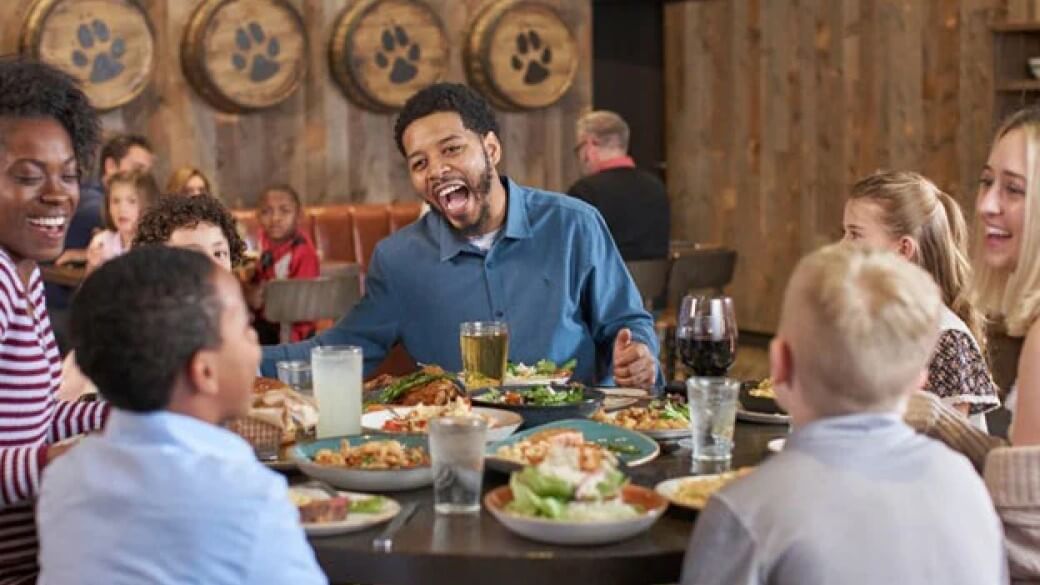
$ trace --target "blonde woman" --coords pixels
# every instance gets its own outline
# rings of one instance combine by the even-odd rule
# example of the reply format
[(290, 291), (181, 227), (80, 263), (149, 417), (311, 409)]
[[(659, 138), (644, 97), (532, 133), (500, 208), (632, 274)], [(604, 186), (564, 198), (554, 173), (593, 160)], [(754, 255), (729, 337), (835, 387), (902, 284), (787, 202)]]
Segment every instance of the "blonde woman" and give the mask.
[(175, 195), (179, 195), (191, 197), (202, 195), (213, 195), (210, 182), (202, 172), (202, 171), (194, 167), (186, 166), (178, 169), (171, 175), (167, 183), (165, 193)]
[(1014, 583), (1035, 582), (1040, 579), (1040, 474), (1035, 470), (1040, 469), (1040, 319), (1040, 208), (1040, 108), (1031, 108), (1014, 113), (1001, 127), (980, 176), (976, 208), (977, 241), (974, 256), (976, 273), (971, 293), (981, 310), (1004, 319), (1009, 334), (1025, 337), (1017, 372), (1017, 398), (1009, 446), (966, 425), (927, 393), (916, 393), (905, 418), (912, 426), (938, 438), (965, 454), (983, 471), (986, 483), (1004, 526), (1011, 576)]
[(986, 430), (984, 413), (999, 405), (998, 390), (991, 377), (985, 358), (984, 318), (968, 298), (968, 284), (971, 274), (967, 251), (967, 228), (959, 205), (925, 177), (913, 172), (879, 171), (854, 184), (845, 208), (843, 225), (845, 241), (893, 251), (924, 268), (939, 285), (944, 303), (939, 342), (930, 363), (926, 389), (971, 419), (980, 429)]

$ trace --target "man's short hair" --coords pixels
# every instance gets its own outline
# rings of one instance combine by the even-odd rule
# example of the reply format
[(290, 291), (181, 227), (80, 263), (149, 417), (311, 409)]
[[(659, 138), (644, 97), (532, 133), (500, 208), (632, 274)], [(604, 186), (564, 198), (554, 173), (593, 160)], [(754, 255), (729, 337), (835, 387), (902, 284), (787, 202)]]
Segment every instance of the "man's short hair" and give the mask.
[(465, 85), (454, 83), (436, 83), (416, 92), (407, 100), (396, 120), (394, 130), (395, 140), (401, 154), (407, 156), (403, 143), (403, 135), (408, 126), (416, 120), (438, 112), (454, 112), (459, 115), (465, 128), (484, 138), (490, 131), (499, 134), (499, 126), (494, 112), (489, 103), (478, 93)]
[(100, 137), (100, 122), (94, 109), (76, 81), (69, 75), (50, 65), (28, 59), (3, 57), (0, 61), (0, 119), (17, 119), (48, 118), (56, 121), (68, 132), (80, 174), (88, 174)]
[(942, 301), (938, 287), (926, 271), (894, 253), (844, 244), (835, 244), (810, 254), (799, 263), (786, 290), (781, 327), (782, 334), (792, 345), (796, 371), (810, 406), (823, 417), (893, 408), (926, 368), (938, 338)]
[(577, 122), (577, 135), (587, 134), (593, 137), (597, 144), (614, 147), (627, 152), (629, 144), (630, 132), (629, 126), (621, 116), (614, 112), (606, 110), (596, 110), (583, 115)]
[(142, 246), (105, 263), (87, 278), (73, 300), (71, 311), (71, 333), (78, 366), (98, 386), (101, 396), (115, 407), (136, 412), (151, 412), (165, 408), (171, 399), (174, 383), (198, 351), (219, 346), (221, 342), (220, 323), (223, 308), (213, 279), (221, 269), (203, 254), (190, 250), (161, 246)]
[(127, 155), (132, 147), (139, 147), (151, 153), (155, 152), (154, 151), (149, 141), (141, 135), (129, 134), (117, 135), (105, 142), (101, 150), (99, 161), (100, 165), (99, 174), (103, 175), (105, 171), (104, 165), (106, 160), (113, 159), (117, 166)]

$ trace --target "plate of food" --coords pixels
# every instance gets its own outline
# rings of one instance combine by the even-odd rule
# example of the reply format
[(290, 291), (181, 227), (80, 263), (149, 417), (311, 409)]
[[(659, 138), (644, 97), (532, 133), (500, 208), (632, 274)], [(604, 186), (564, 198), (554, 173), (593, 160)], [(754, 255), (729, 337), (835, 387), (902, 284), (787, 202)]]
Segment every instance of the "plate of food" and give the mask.
[(334, 490), (303, 484), (289, 488), (289, 498), (299, 511), (301, 523), (307, 536), (324, 536), (357, 532), (390, 520), (400, 512), (400, 505), (394, 500), (384, 496)]
[(508, 386), (537, 386), (553, 384), (566, 384), (572, 376), (577, 364), (576, 359), (572, 359), (558, 365), (553, 361), (548, 359), (540, 359), (532, 365), (511, 362), (507, 364), (504, 384)]
[(508, 410), (521, 415), (524, 420), (523, 428), (533, 427), (559, 420), (588, 417), (601, 407), (606, 395), (597, 390), (589, 389), (578, 382), (565, 385), (516, 386), (503, 386), (499, 388), (487, 388), (475, 391), (470, 394), (473, 403), (480, 406)]
[(246, 415), (230, 421), (227, 427), (241, 436), (251, 444), (262, 462), (273, 469), (287, 471), (295, 469), (295, 465), (288, 453), (297, 441), (311, 439), (318, 419), (317, 403), (310, 397), (302, 395), (286, 384), (274, 378), (258, 377), (254, 381), (251, 406)]
[(342, 489), (365, 491), (403, 491), (432, 485), (432, 472), (426, 437), (414, 435), (402, 435), (391, 438), (385, 435), (352, 435), (354, 436), (325, 439), (295, 446), (292, 452), (295, 461), (302, 472), (312, 478)]
[(489, 468), (508, 473), (526, 465), (535, 465), (541, 462), (554, 444), (573, 445), (585, 445), (599, 450), (606, 459), (619, 462), (628, 467), (638, 466), (656, 458), (660, 452), (660, 447), (654, 440), (641, 433), (585, 419), (571, 419), (552, 423), (517, 433), (504, 440), (488, 445), (485, 462)]
[(747, 475), (753, 471), (754, 467), (746, 467), (717, 474), (680, 477), (661, 482), (655, 487), (655, 491), (666, 498), (674, 505), (691, 510), (699, 511), (705, 506), (709, 498), (716, 492), (732, 482)]
[(519, 414), (506, 410), (472, 406), (466, 399), (459, 398), (446, 405), (422, 405), (407, 407), (390, 407), (369, 412), (363, 415), (361, 421), (364, 431), (396, 435), (401, 434), (427, 435), (428, 425), (430, 419), (449, 416), (473, 416), (481, 418), (488, 423), (487, 442), (493, 442), (507, 438), (521, 426), (523, 419)]
[(364, 384), (364, 399), (367, 410), (374, 410), (389, 405), (413, 406), (421, 404), (432, 405), (444, 405), (465, 395), (463, 389), (454, 375), (437, 366), (428, 365), (408, 375), (397, 377), (386, 375), (378, 376)]
[(655, 440), (667, 442), (691, 437), (689, 410), (687, 405), (676, 400), (664, 399), (651, 401), (645, 406), (634, 406), (611, 412), (599, 411), (593, 415), (592, 420), (640, 432)]
[(496, 488), (485, 495), (484, 502), (488, 511), (509, 530), (524, 537), (541, 542), (564, 545), (599, 545), (625, 540), (649, 529), (669, 505), (665, 498), (649, 489), (628, 484), (627, 479), (610, 458), (603, 457), (601, 451), (586, 444), (554, 443), (540, 463), (525, 466), (511, 475), (509, 485)]

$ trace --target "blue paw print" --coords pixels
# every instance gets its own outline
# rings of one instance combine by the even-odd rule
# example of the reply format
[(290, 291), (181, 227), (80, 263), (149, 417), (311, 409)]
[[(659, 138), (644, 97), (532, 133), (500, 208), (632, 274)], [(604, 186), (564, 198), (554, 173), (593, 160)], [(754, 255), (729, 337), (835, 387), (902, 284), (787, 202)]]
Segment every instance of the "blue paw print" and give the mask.
[(236, 32), (235, 43), (238, 51), (233, 54), (231, 58), (233, 66), (238, 70), (244, 72), (248, 70), (249, 79), (254, 83), (258, 83), (268, 80), (278, 73), (280, 66), (275, 60), (280, 52), (280, 43), (276, 37), (267, 38), (261, 25), (254, 21), (243, 27), (239, 27)]
[(418, 73), (417, 63), (420, 57), (421, 51), (419, 44), (411, 42), (405, 30), (400, 26), (395, 25), (392, 30), (388, 29), (384, 30), (381, 37), (382, 51), (378, 51), (375, 56), (375, 62), (381, 68), (386, 69), (390, 66), (389, 79), (393, 84), (403, 84), (415, 78)]
[(79, 48), (72, 51), (72, 63), (79, 68), (91, 68), (88, 78), (91, 83), (100, 83), (111, 80), (119, 76), (125, 69), (122, 59), (126, 52), (126, 43), (122, 37), (113, 37), (106, 23), (98, 18), (87, 24), (81, 24), (77, 30), (77, 37)]
[(512, 66), (515, 70), (524, 72), (523, 81), (526, 85), (536, 85), (546, 80), (551, 73), (547, 67), (552, 62), (552, 52), (549, 46), (543, 46), (543, 41), (536, 31), (530, 30), (525, 33), (521, 33), (516, 38), (516, 51), (512, 57), (511, 62)]

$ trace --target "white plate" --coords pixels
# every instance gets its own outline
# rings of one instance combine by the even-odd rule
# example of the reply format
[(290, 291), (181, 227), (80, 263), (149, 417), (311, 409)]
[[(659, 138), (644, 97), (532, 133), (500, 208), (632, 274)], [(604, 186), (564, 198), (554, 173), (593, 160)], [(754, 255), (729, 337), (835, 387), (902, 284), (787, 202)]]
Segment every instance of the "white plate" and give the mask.
[(554, 384), (566, 384), (570, 379), (571, 375), (550, 377), (551, 376), (519, 376), (507, 375), (503, 384), (511, 386), (536, 386)]
[(786, 444), (786, 439), (782, 437), (771, 440), (767, 443), (767, 449), (772, 452), (777, 453), (781, 452)]
[[(541, 542), (562, 545), (598, 545), (612, 543), (627, 539), (647, 530), (654, 524), (667, 508), (667, 503), (662, 501), (660, 506), (650, 509), (644, 514), (636, 518), (619, 521), (568, 522), (539, 518), (533, 518), (511, 514), (495, 503), (501, 496), (500, 490), (509, 490), (508, 486), (502, 486), (485, 495), (485, 506), (491, 514), (509, 530), (524, 537)], [(625, 486), (626, 493), (630, 491), (649, 490), (640, 486)], [(625, 501), (632, 501), (627, 496)]]
[(741, 421), (765, 424), (787, 425), (791, 423), (789, 415), (783, 414), (771, 414), (748, 411), (738, 407), (736, 414), (736, 418)]
[[(655, 491), (666, 498), (672, 505), (691, 510), (700, 510), (701, 507), (679, 501), (676, 497), (680, 485), (686, 482), (701, 482), (717, 480), (721, 474), (712, 474), (708, 475), (701, 475), (680, 477), (662, 481), (655, 486)], [(740, 478), (734, 478), (730, 482), (735, 481)], [(725, 485), (718, 489), (725, 489)]]
[[(489, 422), (486, 439), (489, 443), (505, 439), (514, 433), (523, 422), (523, 417), (517, 413), (505, 410), (483, 407), (473, 407), (472, 411), (487, 418)], [(369, 412), (363, 415), (361, 421), (363, 429), (368, 432), (392, 435), (405, 434), (424, 435), (428, 433), (400, 433), (382, 430), (385, 423), (396, 415), (403, 417), (417, 407), (394, 407), (392, 411), (388, 409)]]
[[(360, 531), (389, 520), (396, 516), (400, 511), (400, 505), (394, 500), (384, 496), (384, 505), (381, 511), (373, 514), (349, 513), (343, 521), (316, 523), (301, 523), (307, 536), (323, 536), (350, 533)], [(304, 487), (291, 487), (289, 491), (304, 492), (315, 497), (327, 495), (319, 489)], [(340, 494), (354, 500), (362, 500), (376, 496), (355, 492), (339, 491)]]

